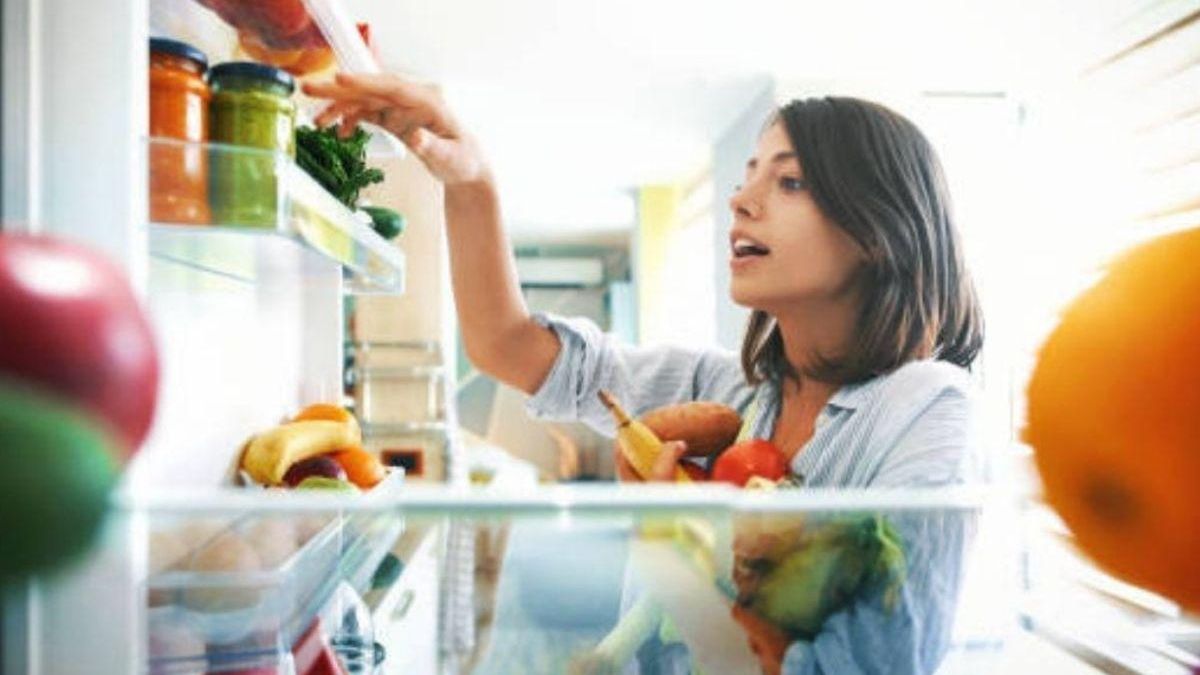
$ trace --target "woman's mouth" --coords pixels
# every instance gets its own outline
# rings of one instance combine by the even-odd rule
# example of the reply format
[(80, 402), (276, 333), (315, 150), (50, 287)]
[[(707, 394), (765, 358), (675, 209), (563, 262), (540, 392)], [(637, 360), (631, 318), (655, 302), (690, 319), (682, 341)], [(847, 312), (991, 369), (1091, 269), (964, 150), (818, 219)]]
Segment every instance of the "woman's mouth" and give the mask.
[(737, 237), (731, 241), (731, 255), (730, 266), (736, 269), (744, 267), (755, 260), (769, 255), (770, 249), (764, 245), (754, 240), (744, 237)]

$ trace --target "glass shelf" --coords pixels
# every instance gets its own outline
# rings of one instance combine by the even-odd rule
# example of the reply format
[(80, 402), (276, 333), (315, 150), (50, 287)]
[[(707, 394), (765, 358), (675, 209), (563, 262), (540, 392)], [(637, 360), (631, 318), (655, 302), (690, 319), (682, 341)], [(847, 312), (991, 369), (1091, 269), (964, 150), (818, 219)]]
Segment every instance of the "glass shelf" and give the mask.
[(206, 271), (241, 282), (256, 284), (265, 272), (285, 269), (302, 273), (320, 269), (331, 261), (342, 268), (346, 293), (403, 293), (405, 278), (405, 257), (401, 250), (378, 235), (374, 230), (324, 189), (284, 153), (218, 144), (202, 144), (155, 138), (147, 141), (150, 162), (151, 220), (148, 242), (153, 259)]
[[(358, 599), (368, 591), (376, 569), (405, 531), (405, 520), (385, 513), (330, 509), (304, 513), (204, 511), (148, 514), (150, 557), (154, 568), (146, 583), (149, 671), (166, 673), (239, 671), (287, 672), (313, 633), (321, 633), (321, 641), (352, 638), (326, 617), (344, 610), (333, 605)], [(403, 474), (395, 472), (368, 494), (372, 497), (401, 488)], [(266, 492), (240, 488), (239, 492)]]
[[(442, 603), (472, 614), (466, 617), (442, 616), (434, 644), (466, 644), (456, 660), (433, 650), (446, 672), (617, 672), (632, 659), (643, 660), (643, 668), (679, 659), (702, 672), (758, 672), (758, 659), (748, 644), (769, 614), (797, 657), (812, 658), (813, 649), (843, 650), (821, 658), (848, 658), (882, 667), (903, 652), (931, 673), (1004, 672), (1018, 621), (1018, 566), (1009, 517), (1017, 502), (1010, 495), (974, 488), (899, 491), (741, 490), (719, 485), (675, 486), (578, 485), (469, 488), (405, 483), (400, 489), (362, 496), (221, 489), (125, 493), (116, 497), (117, 513), (150, 518), (308, 518), (334, 512), (351, 519), (366, 518), (384, 533), (439, 527), (446, 533), (445, 570), (465, 560), (471, 584), (452, 574), (441, 582)], [(374, 633), (389, 655), (404, 657), (414, 647), (403, 638), (421, 631), (396, 608), (373, 613)], [(481, 618), (480, 633), (471, 640), (448, 634)], [(911, 632), (913, 617), (939, 637), (930, 641)], [(435, 585), (396, 591), (412, 604), (411, 595), (434, 592)], [(467, 602), (446, 599), (455, 592), (466, 593)], [(814, 648), (824, 631), (838, 634)], [(472, 670), (456, 669), (453, 664), (476, 663)]]

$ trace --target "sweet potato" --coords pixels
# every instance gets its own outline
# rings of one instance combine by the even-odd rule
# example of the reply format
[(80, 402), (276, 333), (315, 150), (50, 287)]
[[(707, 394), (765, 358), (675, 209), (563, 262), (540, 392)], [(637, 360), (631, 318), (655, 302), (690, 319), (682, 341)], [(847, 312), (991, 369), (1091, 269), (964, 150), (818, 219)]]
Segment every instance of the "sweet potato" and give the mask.
[(663, 441), (684, 441), (688, 444), (686, 456), (709, 456), (723, 450), (735, 441), (741, 426), (741, 418), (735, 410), (722, 404), (702, 401), (667, 406), (650, 411), (641, 416), (641, 421), (647, 426)]

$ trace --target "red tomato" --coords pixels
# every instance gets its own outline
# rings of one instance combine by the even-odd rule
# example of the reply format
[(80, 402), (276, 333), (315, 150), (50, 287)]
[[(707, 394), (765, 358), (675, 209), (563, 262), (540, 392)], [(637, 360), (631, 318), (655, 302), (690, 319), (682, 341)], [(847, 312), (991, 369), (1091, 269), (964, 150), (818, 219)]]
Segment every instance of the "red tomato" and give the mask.
[(786, 476), (788, 471), (787, 461), (778, 447), (766, 440), (756, 439), (735, 444), (723, 451), (714, 464), (711, 474), (711, 480), (731, 483), (741, 487), (754, 475), (770, 480), (778, 480)]
[(91, 412), (117, 432), (125, 447), (126, 457), (138, 449), (151, 427), (157, 403), (160, 362), (150, 324), (123, 271), (101, 254), (82, 245), (54, 237), (0, 234), (0, 375), (20, 379), (59, 395)]

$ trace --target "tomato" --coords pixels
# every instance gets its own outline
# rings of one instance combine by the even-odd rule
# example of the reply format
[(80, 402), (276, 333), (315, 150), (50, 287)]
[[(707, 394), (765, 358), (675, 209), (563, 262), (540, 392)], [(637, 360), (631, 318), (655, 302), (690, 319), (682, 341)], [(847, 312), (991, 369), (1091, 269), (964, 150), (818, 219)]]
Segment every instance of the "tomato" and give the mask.
[(778, 447), (766, 440), (755, 439), (735, 444), (728, 448), (718, 456), (711, 473), (711, 480), (731, 483), (740, 487), (744, 486), (751, 477), (757, 476), (770, 480), (779, 480), (787, 475), (788, 467), (786, 459)]
[(347, 479), (359, 488), (368, 489), (379, 483), (386, 475), (386, 469), (375, 455), (360, 448), (352, 448), (334, 453), (330, 456), (345, 469)]

